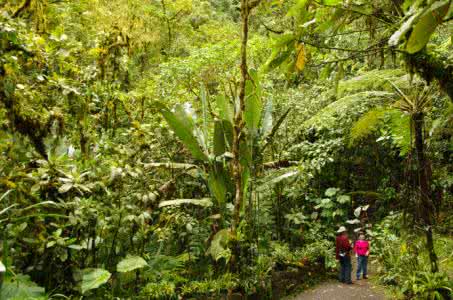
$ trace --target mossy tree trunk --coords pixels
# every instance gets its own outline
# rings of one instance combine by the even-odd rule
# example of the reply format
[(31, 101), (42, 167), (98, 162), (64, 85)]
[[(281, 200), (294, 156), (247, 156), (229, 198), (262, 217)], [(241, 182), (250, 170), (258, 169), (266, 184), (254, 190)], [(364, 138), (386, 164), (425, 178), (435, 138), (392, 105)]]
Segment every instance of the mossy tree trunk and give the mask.
[(422, 218), (426, 236), (427, 248), (429, 255), (431, 266), (431, 272), (437, 272), (438, 270), (437, 256), (435, 252), (433, 234), (432, 229), (435, 210), (431, 197), (431, 186), (428, 162), (425, 155), (423, 130), (424, 126), (424, 114), (420, 111), (412, 116), (415, 135), (415, 142), (417, 161), (417, 172), (421, 204), (420, 206)]

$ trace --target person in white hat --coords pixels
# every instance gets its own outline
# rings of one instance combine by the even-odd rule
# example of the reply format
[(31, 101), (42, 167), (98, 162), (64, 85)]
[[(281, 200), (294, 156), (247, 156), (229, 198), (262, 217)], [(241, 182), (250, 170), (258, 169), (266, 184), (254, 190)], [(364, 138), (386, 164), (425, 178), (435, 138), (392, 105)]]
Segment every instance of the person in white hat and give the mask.
[(347, 235), (347, 230), (343, 225), (337, 230), (336, 245), (336, 257), (340, 263), (340, 269), (339, 278), (340, 282), (346, 283), (348, 284), (352, 284), (351, 276), (352, 268), (350, 252), (352, 248)]

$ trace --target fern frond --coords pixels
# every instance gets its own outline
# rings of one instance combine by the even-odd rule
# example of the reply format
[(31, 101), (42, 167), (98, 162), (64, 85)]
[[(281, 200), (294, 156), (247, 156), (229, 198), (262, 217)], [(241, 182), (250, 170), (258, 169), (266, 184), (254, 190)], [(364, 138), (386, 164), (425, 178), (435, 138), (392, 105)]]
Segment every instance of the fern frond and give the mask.
[(404, 113), (399, 110), (394, 109), (387, 112), (386, 116), (388, 116), (389, 126), (393, 144), (400, 149), (400, 155), (404, 156), (411, 151), (412, 144), (411, 127), (411, 120), (409, 115)]
[(395, 84), (403, 89), (407, 89), (410, 88), (410, 79), (404, 70), (400, 69), (387, 69), (385, 70), (374, 70), (364, 73), (359, 76), (343, 81), (339, 82), (338, 92), (340, 97), (341, 97), (347, 94), (356, 93), (362, 91), (368, 91), (372, 90), (379, 91), (392, 91), (392, 87), (390, 83)]
[(379, 107), (365, 113), (352, 127), (350, 133), (350, 146), (354, 145), (358, 141), (368, 136), (376, 130), (383, 119), (383, 117), (388, 110), (388, 108)]
[(334, 128), (339, 126), (337, 122), (341, 122), (345, 126), (352, 124), (357, 118), (371, 109), (377, 106), (381, 106), (389, 103), (393, 98), (394, 94), (386, 91), (370, 91), (368, 92), (361, 92), (346, 96), (330, 104), (321, 110), (315, 115), (303, 123), (303, 126), (307, 128), (311, 127), (322, 128)]

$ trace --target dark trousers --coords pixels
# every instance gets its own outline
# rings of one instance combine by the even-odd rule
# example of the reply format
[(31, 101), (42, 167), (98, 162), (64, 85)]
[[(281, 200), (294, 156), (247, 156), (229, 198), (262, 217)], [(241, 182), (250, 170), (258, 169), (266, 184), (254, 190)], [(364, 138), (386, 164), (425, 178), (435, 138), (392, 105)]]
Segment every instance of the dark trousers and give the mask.
[(367, 267), (368, 257), (366, 256), (358, 256), (357, 259), (357, 273), (356, 275), (358, 280), (360, 277), (361, 272), (365, 278), (367, 275)]
[(347, 255), (343, 257), (340, 257), (340, 269), (339, 280), (342, 282), (346, 283), (350, 283), (351, 281), (351, 271), (352, 273), (351, 257), (348, 255)]

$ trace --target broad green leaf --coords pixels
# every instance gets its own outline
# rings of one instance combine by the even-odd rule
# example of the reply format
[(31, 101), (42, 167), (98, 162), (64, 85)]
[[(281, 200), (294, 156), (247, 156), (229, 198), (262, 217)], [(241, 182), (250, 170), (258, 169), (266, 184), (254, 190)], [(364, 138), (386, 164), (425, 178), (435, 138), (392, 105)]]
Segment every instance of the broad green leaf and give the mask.
[(222, 121), (220, 120), (215, 120), (214, 125), (214, 154), (215, 156), (219, 156), (223, 154), (228, 151), (227, 150), (226, 139)]
[(293, 52), (294, 48), (295, 47), (291, 47), (294, 42), (296, 38), (293, 34), (283, 34), (276, 39), (273, 44), (272, 48), (273, 50), (270, 56), (265, 65), (264, 70), (268, 71), (280, 66), (284, 62), (290, 57)]
[(260, 96), (260, 91), (259, 82), (256, 80), (247, 80), (246, 84), (246, 88), (245, 109), (244, 116), (245, 122), (247, 126), (252, 132), (256, 132), (260, 122), (262, 109), (262, 104)]
[(321, 200), (321, 203), (323, 207), (330, 207), (332, 203), (332, 200), (328, 198), (325, 198)]
[(82, 270), (82, 281), (81, 290), (82, 294), (83, 294), (90, 290), (95, 289), (104, 284), (110, 279), (111, 275), (111, 273), (104, 269), (96, 268), (89, 268)]
[(242, 140), (240, 144), (239, 152), (240, 158), (240, 162), (243, 167), (249, 167), (252, 163), (252, 153), (250, 145), (247, 141), (243, 140)]
[(329, 188), (325, 191), (325, 195), (328, 197), (331, 197), (335, 195), (338, 191), (338, 189), (336, 188)]
[(272, 70), (282, 65), (290, 56), (292, 52), (292, 49), (288, 48), (284, 48), (280, 49), (274, 49), (270, 57), (265, 65), (265, 70), (268, 71)]
[(337, 202), (339, 202), (341, 204), (345, 204), (350, 202), (351, 201), (351, 197), (347, 195), (341, 195), (337, 198)]
[(5, 280), (0, 290), (0, 299), (11, 300), (23, 300), (27, 299), (34, 300), (43, 300), (47, 299), (44, 288), (39, 286), (35, 283), (31, 281), (30, 277), (27, 275), (18, 274), (20, 275), (15, 276), (14, 281), (10, 279)]
[(233, 109), (227, 98), (223, 95), (219, 94), (216, 98), (216, 101), (217, 107), (219, 111), (219, 115), (221, 119), (229, 121), (231, 124), (233, 121)]
[(257, 70), (253, 68), (252, 67), (249, 71), (249, 73), (250, 77), (254, 84), (255, 89), (256, 87), (257, 94), (260, 98), (261, 96), (261, 91), (260, 78), (259, 74)]
[(423, 49), (428, 42), (431, 36), (434, 32), (438, 25), (442, 23), (443, 18), (447, 13), (450, 5), (450, 1), (435, 1), (427, 11), (423, 13), (414, 28), (412, 32), (406, 45), (406, 51), (411, 54), (415, 53)]
[(203, 160), (207, 160), (207, 156), (202, 152), (200, 145), (194, 135), (194, 126), (192, 121), (188, 115), (184, 111), (182, 107), (179, 104), (175, 109), (175, 113), (171, 112), (168, 108), (161, 106), (160, 111), (170, 126), (178, 137), (189, 150), (195, 159)]
[(261, 124), (261, 132), (263, 136), (266, 136), (271, 133), (272, 129), (273, 121), (273, 114), (272, 116), (273, 110), (273, 103), (272, 99), (269, 99), (266, 103), (264, 109), (263, 118)]
[(121, 261), (117, 264), (117, 271), (122, 273), (127, 272), (146, 267), (148, 265), (147, 263), (142, 257), (138, 256), (129, 256), (131, 257), (127, 257)]
[(218, 232), (215, 235), (207, 252), (213, 257), (213, 259), (217, 261), (221, 258), (225, 258), (226, 262), (228, 262), (231, 256), (231, 251), (228, 247), (228, 242), (229, 242), (231, 238), (231, 234), (229, 230), (227, 229), (223, 229)]
[(159, 207), (174, 206), (179, 206), (185, 204), (190, 204), (199, 206), (208, 207), (212, 206), (212, 203), (211, 198), (204, 198), (200, 199), (179, 199), (163, 201), (159, 203)]
[(209, 175), (208, 178), (208, 185), (211, 192), (214, 196), (220, 205), (224, 203), (225, 203), (226, 196), (227, 190), (227, 185), (225, 176), (225, 172), (223, 170), (223, 166), (220, 164), (214, 164), (210, 169)]

